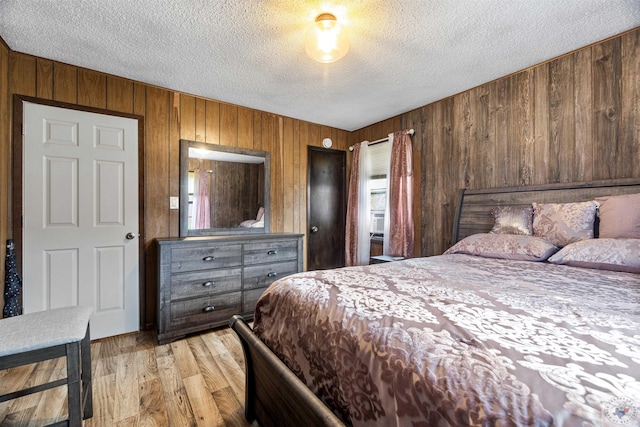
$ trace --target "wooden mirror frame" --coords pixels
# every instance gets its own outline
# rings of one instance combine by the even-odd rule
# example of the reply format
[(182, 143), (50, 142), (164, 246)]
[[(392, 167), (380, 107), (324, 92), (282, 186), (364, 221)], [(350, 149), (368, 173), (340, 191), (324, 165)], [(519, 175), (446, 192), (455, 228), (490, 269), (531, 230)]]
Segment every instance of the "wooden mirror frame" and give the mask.
[[(180, 215), (180, 237), (203, 236), (229, 234), (259, 234), (270, 233), (270, 153), (264, 151), (210, 144), (188, 140), (180, 139), (180, 201), (179, 205)], [(188, 201), (189, 197), (188, 190), (189, 156), (189, 148), (193, 148), (215, 152), (238, 154), (248, 156), (259, 157), (264, 159), (264, 227), (258, 228), (244, 228), (240, 227), (228, 228), (188, 229), (188, 212), (189, 214)]]

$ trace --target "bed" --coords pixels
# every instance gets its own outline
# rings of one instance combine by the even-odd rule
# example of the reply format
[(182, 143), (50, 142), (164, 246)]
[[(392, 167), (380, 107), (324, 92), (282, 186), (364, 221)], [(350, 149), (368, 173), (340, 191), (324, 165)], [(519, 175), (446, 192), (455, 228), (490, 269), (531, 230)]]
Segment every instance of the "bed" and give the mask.
[[(557, 425), (567, 426), (640, 425), (640, 245), (639, 209), (628, 209), (639, 201), (640, 179), (467, 191), (460, 192), (452, 240), (457, 243), (444, 255), (375, 265), (302, 273), (276, 281), (262, 296), (256, 308), (253, 329), (237, 316), (229, 322), (242, 341), (247, 371), (245, 417), (258, 420), (261, 426), (382, 425), (422, 426), (469, 425)], [(525, 209), (532, 209), (531, 221), (537, 236), (501, 231), (506, 226), (523, 225), (520, 217)], [(564, 224), (553, 223), (554, 213), (574, 212)], [(561, 228), (579, 223), (583, 226), (575, 236)], [(600, 208), (600, 221), (594, 211)]]
[(253, 219), (246, 220), (242, 221), (239, 225), (239, 227), (244, 228), (263, 228), (264, 226), (264, 206), (261, 205), (258, 210), (258, 212), (255, 220)]

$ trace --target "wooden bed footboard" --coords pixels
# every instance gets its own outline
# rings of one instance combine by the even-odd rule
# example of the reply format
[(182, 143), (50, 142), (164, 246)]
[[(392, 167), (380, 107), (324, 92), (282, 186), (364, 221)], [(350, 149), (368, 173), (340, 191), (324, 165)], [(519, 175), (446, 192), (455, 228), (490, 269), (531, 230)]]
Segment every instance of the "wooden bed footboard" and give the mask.
[(230, 327), (234, 330), (240, 339), (245, 356), (246, 374), (245, 407), (245, 417), (250, 421), (257, 419), (262, 427), (302, 426), (306, 427), (319, 426), (345, 426), (338, 417), (293, 374), (288, 368), (253, 332), (250, 327), (241, 316), (237, 315), (231, 318), (229, 322)]

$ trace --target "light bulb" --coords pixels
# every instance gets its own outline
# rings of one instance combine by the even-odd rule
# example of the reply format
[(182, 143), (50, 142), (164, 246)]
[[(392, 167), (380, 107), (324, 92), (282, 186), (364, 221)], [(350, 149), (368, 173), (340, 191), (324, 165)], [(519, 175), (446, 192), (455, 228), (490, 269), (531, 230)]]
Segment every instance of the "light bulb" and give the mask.
[(305, 47), (308, 56), (319, 62), (326, 63), (333, 62), (345, 56), (348, 51), (349, 47), (347, 32), (342, 25), (338, 23), (334, 15), (327, 13), (323, 13), (317, 17), (315, 21), (308, 29), (306, 34)]

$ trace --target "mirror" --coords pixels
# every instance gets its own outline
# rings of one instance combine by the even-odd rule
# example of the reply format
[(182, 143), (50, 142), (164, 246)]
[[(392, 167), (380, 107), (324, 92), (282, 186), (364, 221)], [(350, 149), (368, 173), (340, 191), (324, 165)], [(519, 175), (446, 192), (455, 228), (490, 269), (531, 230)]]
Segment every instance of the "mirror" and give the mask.
[(225, 234), (270, 233), (270, 156), (268, 152), (209, 144), (180, 139), (180, 237)]

